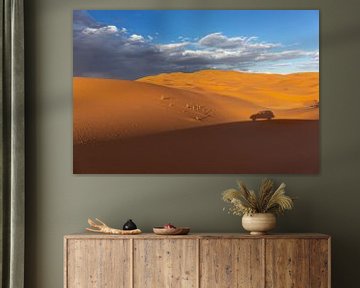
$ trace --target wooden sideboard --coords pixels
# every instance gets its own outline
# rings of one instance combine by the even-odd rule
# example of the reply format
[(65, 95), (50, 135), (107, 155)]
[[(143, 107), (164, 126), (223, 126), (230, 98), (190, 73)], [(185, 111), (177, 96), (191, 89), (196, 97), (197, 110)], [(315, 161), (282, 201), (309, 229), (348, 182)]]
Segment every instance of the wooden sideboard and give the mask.
[(64, 288), (171, 288), (175, 287), (190, 288), (290, 288), (329, 288), (331, 284), (330, 267), (330, 237), (322, 234), (285, 234), (258, 236), (252, 236), (245, 234), (192, 234), (184, 236), (159, 236), (152, 234), (144, 234), (133, 236), (120, 236), (89, 234), (65, 235), (64, 244)]

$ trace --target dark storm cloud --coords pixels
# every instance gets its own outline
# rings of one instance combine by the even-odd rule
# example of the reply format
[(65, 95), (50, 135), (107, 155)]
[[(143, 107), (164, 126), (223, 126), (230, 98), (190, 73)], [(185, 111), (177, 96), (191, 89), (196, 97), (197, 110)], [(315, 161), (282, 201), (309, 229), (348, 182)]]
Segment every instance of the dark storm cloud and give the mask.
[(212, 33), (195, 42), (185, 42), (162, 44), (153, 44), (152, 38), (134, 34), (130, 35), (125, 28), (119, 28), (115, 26), (99, 23), (92, 18), (84, 11), (74, 11), (73, 20), (73, 46), (74, 76), (125, 79), (135, 79), (149, 75), (173, 72), (191, 72), (203, 69), (229, 69), (246, 71), (251, 70), (257, 63), (295, 59), (303, 57), (311, 57), (318, 62), (318, 52), (311, 52), (299, 50), (279, 51), (273, 51), (281, 44), (260, 42), (254, 37), (228, 37), (220, 33)]

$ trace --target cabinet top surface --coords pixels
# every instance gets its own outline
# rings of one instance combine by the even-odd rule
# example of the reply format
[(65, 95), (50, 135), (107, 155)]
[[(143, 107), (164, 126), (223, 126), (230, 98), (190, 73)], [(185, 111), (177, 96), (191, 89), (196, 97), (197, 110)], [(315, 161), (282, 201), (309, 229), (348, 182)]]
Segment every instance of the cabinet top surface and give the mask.
[(163, 238), (170, 239), (172, 238), (177, 239), (241, 239), (310, 239), (328, 239), (331, 237), (328, 235), (317, 233), (298, 233), (276, 234), (257, 235), (253, 235), (242, 233), (190, 233), (187, 235), (157, 235), (153, 233), (144, 233), (137, 235), (113, 235), (97, 233), (89, 233), (85, 232), (83, 233), (78, 233), (66, 235), (63, 237), (66, 239), (165, 239)]

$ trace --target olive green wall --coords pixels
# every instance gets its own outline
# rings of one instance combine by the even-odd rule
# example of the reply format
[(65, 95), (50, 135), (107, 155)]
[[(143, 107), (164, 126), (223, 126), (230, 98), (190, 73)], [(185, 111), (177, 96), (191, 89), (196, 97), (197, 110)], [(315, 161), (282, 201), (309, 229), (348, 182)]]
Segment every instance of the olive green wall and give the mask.
[(115, 226), (120, 226), (128, 218), (132, 218), (146, 232), (154, 225), (170, 222), (179, 225), (190, 225), (194, 231), (229, 232), (240, 232), (240, 219), (222, 212), (223, 204), (220, 200), (220, 191), (234, 185), (237, 178), (241, 178), (251, 185), (256, 185), (263, 175), (188, 175), (78, 176), (72, 174), (72, 9), (321, 9), (321, 173), (317, 175), (268, 175), (278, 182), (283, 181), (288, 184), (288, 192), (299, 197), (295, 210), (280, 219), (278, 232), (323, 232), (333, 235), (333, 287), (359, 287), (360, 231), (359, 215), (360, 191), (359, 185), (360, 147), (359, 119), (360, 115), (359, 73), (360, 55), (360, 22), (358, 17), (360, 6), (358, 1), (314, 0), (217, 0), (211, 1), (181, 0), (175, 1), (157, 0), (104, 0), (100, 1), (68, 0), (35, 0), (26, 2), (26, 43), (27, 159), (26, 264), (26, 287), (41, 288), (62, 288), (63, 234), (81, 231), (85, 227), (88, 216), (98, 217)]

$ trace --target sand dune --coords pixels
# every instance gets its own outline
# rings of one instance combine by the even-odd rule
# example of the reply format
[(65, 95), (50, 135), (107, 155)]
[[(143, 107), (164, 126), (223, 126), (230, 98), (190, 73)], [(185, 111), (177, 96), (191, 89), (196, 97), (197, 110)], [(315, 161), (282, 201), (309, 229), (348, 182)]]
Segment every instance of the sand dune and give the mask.
[(141, 135), (220, 123), (232, 122), (240, 120), (249, 120), (249, 115), (263, 108), (243, 100), (211, 93), (207, 94), (133, 81), (84, 78), (74, 78), (73, 82), (74, 92), (74, 143), (85, 143), (95, 141), (107, 140), (115, 138), (126, 138)]
[[(318, 129), (319, 109), (314, 104), (318, 99), (318, 73), (304, 73), (288, 75), (257, 74), (223, 71), (202, 71), (193, 73), (179, 73), (163, 74), (144, 78), (133, 81), (73, 77), (74, 128), (73, 132), (74, 154), (74, 173), (277, 173), (314, 173), (318, 171)], [(275, 114), (275, 120), (250, 122), (249, 116), (263, 109), (271, 109)]]
[(74, 145), (74, 173), (221, 173), (319, 173), (319, 144), (318, 140), (319, 126), (318, 121), (296, 120), (274, 120), (272, 121), (228, 123), (180, 130), (119, 140)]
[(137, 80), (137, 81), (178, 88), (192, 91), (196, 91), (208, 93), (211, 92), (223, 95), (231, 96), (248, 101), (257, 105), (271, 109), (290, 109), (307, 107), (315, 101), (319, 101), (319, 73), (312, 72), (291, 74), (284, 75), (280, 74), (272, 74), (246, 73), (233, 71), (203, 70), (192, 73), (168, 73), (145, 77)]
[[(119, 138), (124, 138), (147, 134), (208, 125), (240, 121), (248, 121), (250, 115), (265, 109), (272, 109), (278, 119), (318, 119), (319, 115), (318, 109), (309, 107), (318, 97), (316, 85), (318, 73), (308, 73), (285, 75), (254, 74), (224, 71), (201, 71), (193, 73), (174, 73), (148, 77), (133, 81), (86, 78), (73, 78), (74, 100), (74, 143), (82, 143)], [(285, 97), (278, 91), (288, 89), (289, 94)]]

